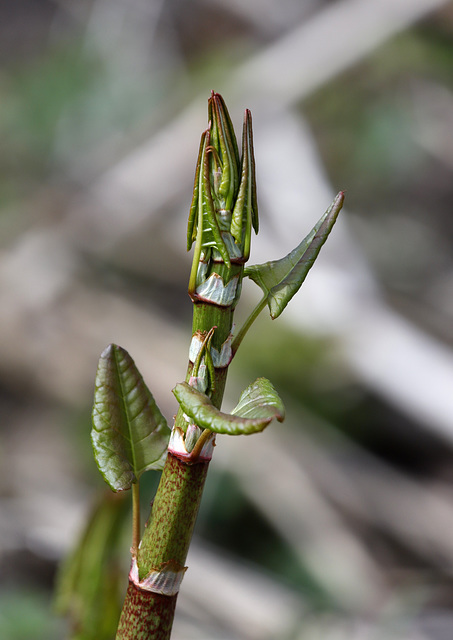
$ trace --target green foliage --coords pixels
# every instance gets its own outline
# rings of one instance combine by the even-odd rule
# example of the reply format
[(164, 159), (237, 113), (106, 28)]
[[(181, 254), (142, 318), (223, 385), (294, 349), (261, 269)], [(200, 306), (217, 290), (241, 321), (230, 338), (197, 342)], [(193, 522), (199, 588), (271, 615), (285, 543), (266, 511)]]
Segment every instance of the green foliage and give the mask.
[(238, 245), (243, 241), (243, 235), (245, 232), (244, 245), (244, 259), (248, 259), (250, 253), (251, 231), (252, 225), (255, 233), (258, 233), (259, 227), (258, 208), (256, 190), (255, 162), (254, 157), (252, 127), (251, 114), (248, 109), (245, 114), (244, 122), (242, 146), (241, 183), (232, 216), (231, 233)]
[(48, 52), (46, 56), (38, 57), (34, 60), (33, 65), (8, 70), (9, 83), (3, 112), (0, 121), (0, 128), (4, 128), (8, 136), (13, 132), (17, 140), (11, 140), (11, 144), (26, 143), (22, 149), (27, 148), (37, 153), (49, 152), (52, 141), (63, 114), (86, 94), (95, 83), (96, 75), (99, 69), (95, 59), (85, 50), (75, 47), (56, 47)]
[(332, 204), (310, 232), (295, 249), (282, 259), (259, 265), (254, 265), (246, 268), (244, 274), (261, 287), (264, 293), (272, 319), (277, 318), (300, 288), (327, 238), (333, 226), (342, 207), (344, 199), (344, 195), (341, 191), (336, 197)]
[(242, 393), (238, 405), (233, 409), (232, 414), (226, 414), (215, 407), (207, 396), (184, 382), (177, 385), (173, 391), (185, 414), (192, 418), (197, 426), (204, 429), (208, 429), (217, 433), (233, 435), (247, 435), (261, 431), (275, 418), (281, 422), (284, 418), (284, 408), (281, 400), (271, 383), (266, 378), (259, 378)]
[(95, 458), (99, 468), (105, 480), (114, 491), (130, 489), (132, 484), (137, 482), (142, 472), (153, 469), (162, 469), (170, 432), (165, 419), (158, 408), (151, 393), (145, 384), (142, 377), (129, 354), (122, 348), (112, 344), (103, 351), (100, 359), (96, 378), (94, 407), (92, 415), (93, 427), (91, 434)]
[(51, 615), (48, 598), (43, 596), (42, 592), (31, 588), (15, 588), (10, 584), (0, 594), (0, 639), (5, 640), (60, 640), (64, 637), (63, 632), (63, 625)]
[[(169, 638), (175, 603), (167, 598), (164, 607), (157, 594), (173, 596), (179, 588), (179, 581), (174, 591), (174, 565), (183, 570), (205, 480), (209, 458), (198, 459), (200, 448), (212, 434), (245, 435), (261, 431), (274, 419), (284, 421), (284, 406), (274, 387), (266, 378), (259, 378), (242, 393), (238, 404), (229, 415), (220, 410), (228, 366), (247, 330), (267, 303), (273, 318), (278, 317), (299, 289), (329, 234), (342, 207), (344, 196), (341, 192), (305, 239), (289, 254), (280, 260), (252, 267), (244, 272), (263, 289), (264, 297), (233, 341), (233, 313), (239, 299), (245, 263), (249, 257), (252, 228), (258, 232), (258, 222), (251, 114), (247, 109), (244, 118), (241, 161), (231, 120), (222, 96), (212, 92), (208, 105), (209, 127), (202, 135), (198, 156), (187, 238), (189, 248), (196, 243), (189, 282), (189, 294), (195, 304), (191, 353), (186, 381), (172, 389), (181, 407), (175, 420), (175, 434), (189, 439), (181, 453), (191, 452), (190, 462), (180, 458), (172, 448), (166, 457), (169, 428), (129, 354), (117, 345), (110, 345), (101, 356), (97, 372), (93, 416), (92, 442), (97, 464), (107, 483), (115, 492), (133, 487), (133, 540), (131, 549), (139, 579), (146, 582), (148, 590), (136, 589), (134, 581), (130, 582), (118, 627), (118, 638), (154, 637), (159, 628), (160, 637)], [(98, 530), (96, 526), (86, 536), (66, 572), (62, 593), (82, 594), (82, 605), (76, 613), (79, 619), (90, 619), (97, 593), (90, 563), (90, 542)], [(144, 536), (140, 539), (138, 480), (143, 471), (162, 468), (164, 456), (166, 461)], [(214, 363), (215, 349), (223, 356)], [(103, 582), (98, 582), (99, 599)]]
[(188, 250), (195, 244), (195, 248), (189, 284), (189, 294), (192, 296), (207, 274), (211, 257), (217, 262), (222, 261), (230, 271), (232, 263), (243, 264), (249, 259), (252, 227), (258, 232), (258, 212), (256, 195), (255, 166), (253, 151), (252, 123), (250, 111), (246, 110), (244, 118), (242, 142), (242, 157), (240, 161), (235, 132), (225, 102), (219, 94), (212, 92), (208, 105), (209, 128), (203, 132), (197, 161), (193, 193), (188, 222), (187, 243)]
[(285, 412), (283, 404), (278, 394), (270, 381), (265, 378), (258, 378), (255, 382), (248, 386), (241, 395), (238, 403), (231, 413), (242, 418), (261, 420), (269, 420), (276, 419), (282, 423), (285, 416)]
[(203, 133), (200, 145), (199, 157), (194, 186), (194, 194), (190, 210), (188, 230), (188, 249), (190, 249), (194, 240), (197, 239), (197, 247), (196, 251), (201, 251), (201, 248), (207, 249), (214, 246), (218, 251), (229, 268), (231, 265), (228, 250), (222, 237), (216, 213), (210, 185), (210, 179), (209, 156), (207, 150), (210, 145), (210, 136), (209, 131)]
[(212, 144), (212, 158), (211, 169), (214, 169), (212, 183), (214, 188), (213, 193), (219, 207), (226, 209), (232, 209), (239, 185), (239, 154), (235, 132), (226, 104), (220, 95), (213, 92), (208, 103), (208, 120), (210, 124), (210, 144)]
[(61, 567), (57, 581), (55, 607), (59, 613), (68, 617), (72, 630), (71, 640), (110, 640), (114, 635), (120, 615), (124, 584), (123, 565), (121, 558), (124, 547), (121, 535), (124, 529), (124, 524), (130, 513), (128, 502), (121, 496), (113, 495), (109, 492), (104, 494), (93, 509), (86, 526), (77, 545)]

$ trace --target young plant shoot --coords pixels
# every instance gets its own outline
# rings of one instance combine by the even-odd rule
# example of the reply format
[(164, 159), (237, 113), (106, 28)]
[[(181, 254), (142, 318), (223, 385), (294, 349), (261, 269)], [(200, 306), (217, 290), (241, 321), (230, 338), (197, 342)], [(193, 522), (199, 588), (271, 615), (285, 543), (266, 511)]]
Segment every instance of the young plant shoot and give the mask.
[[(193, 303), (193, 322), (186, 378), (172, 389), (180, 407), (171, 431), (129, 354), (119, 346), (109, 345), (102, 354), (97, 372), (93, 413), (92, 441), (96, 462), (107, 484), (116, 492), (132, 489), (133, 514), (131, 551), (132, 561), (127, 592), (117, 632), (117, 640), (162, 640), (170, 637), (177, 596), (186, 570), (185, 562), (217, 433), (232, 435), (252, 434), (261, 431), (273, 420), (284, 421), (284, 406), (269, 380), (259, 378), (245, 389), (231, 414), (221, 412), (221, 406), (229, 365), (249, 328), (260, 312), (268, 305), (271, 318), (277, 318), (300, 287), (337, 219), (344, 197), (342, 192), (303, 241), (285, 257), (279, 260), (245, 268), (250, 252), (252, 232), (259, 232), (251, 113), (247, 110), (244, 117), (241, 155), (225, 101), (213, 91), (208, 103), (208, 128), (201, 137), (188, 225), (188, 249), (194, 249), (188, 291)], [(249, 277), (263, 290), (263, 297), (239, 331), (233, 336), (233, 317), (244, 277)], [(140, 525), (139, 486), (141, 474), (151, 470), (163, 470), (145, 530)]]

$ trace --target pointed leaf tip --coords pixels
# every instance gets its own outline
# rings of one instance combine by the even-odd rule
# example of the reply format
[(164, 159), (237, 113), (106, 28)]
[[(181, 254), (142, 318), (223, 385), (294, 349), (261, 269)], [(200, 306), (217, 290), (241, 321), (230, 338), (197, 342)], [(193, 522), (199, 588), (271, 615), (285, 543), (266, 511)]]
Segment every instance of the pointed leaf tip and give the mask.
[(286, 256), (282, 259), (259, 265), (254, 265), (245, 269), (244, 274), (253, 280), (264, 292), (272, 319), (277, 318), (300, 288), (334, 225), (344, 202), (344, 192), (340, 191), (328, 209), (301, 243)]
[(260, 419), (276, 419), (281, 423), (285, 417), (285, 409), (281, 399), (271, 382), (267, 379), (263, 377), (257, 379), (254, 383), (250, 384), (242, 393), (237, 406), (233, 409), (232, 414), (243, 418)]
[(142, 473), (148, 470), (162, 468), (162, 458), (168, 443), (170, 432), (165, 419), (161, 413), (134, 362), (127, 351), (111, 343), (101, 354), (96, 377), (91, 436), (95, 459), (103, 477), (113, 491), (122, 491), (130, 488), (132, 484), (137, 482)]

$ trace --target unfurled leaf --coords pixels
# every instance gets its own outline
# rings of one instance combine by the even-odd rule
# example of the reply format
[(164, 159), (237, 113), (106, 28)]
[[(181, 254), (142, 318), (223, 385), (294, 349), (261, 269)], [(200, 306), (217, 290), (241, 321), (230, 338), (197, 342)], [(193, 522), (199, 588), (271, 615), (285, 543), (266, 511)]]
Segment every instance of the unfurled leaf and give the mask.
[(163, 457), (168, 443), (170, 432), (165, 419), (158, 408), (151, 393), (145, 384), (142, 377), (129, 354), (121, 347), (111, 344), (103, 352), (99, 362), (96, 379), (94, 405), (92, 415), (93, 426), (91, 436), (96, 462), (105, 480), (114, 491), (126, 490), (136, 483), (143, 472), (152, 469), (162, 469)]
[(271, 383), (266, 378), (259, 378), (242, 393), (238, 404), (231, 414), (224, 413), (215, 407), (207, 396), (184, 382), (178, 385), (172, 390), (185, 414), (189, 416), (198, 427), (223, 434), (236, 435), (245, 435), (261, 431), (275, 418), (282, 422), (284, 418), (284, 408), (281, 400)]
[(336, 197), (332, 204), (311, 231), (297, 247), (282, 259), (246, 268), (244, 274), (250, 278), (261, 287), (267, 299), (271, 317), (275, 319), (279, 316), (299, 289), (318, 255), (332, 228), (343, 205), (344, 195), (341, 191)]
[(269, 421), (275, 418), (282, 423), (285, 416), (285, 411), (283, 403), (277, 392), (271, 382), (265, 378), (258, 378), (255, 382), (248, 386), (242, 393), (238, 403), (231, 414), (248, 419), (268, 419)]

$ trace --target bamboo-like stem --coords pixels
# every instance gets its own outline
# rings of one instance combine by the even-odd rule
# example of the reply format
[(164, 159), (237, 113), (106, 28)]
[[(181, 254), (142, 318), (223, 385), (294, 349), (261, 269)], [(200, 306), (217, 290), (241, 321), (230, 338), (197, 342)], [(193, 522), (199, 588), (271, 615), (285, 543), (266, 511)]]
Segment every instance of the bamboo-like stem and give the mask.
[[(189, 361), (186, 377), (188, 382), (194, 372), (198, 376), (202, 356), (209, 370), (208, 381), (211, 401), (217, 408), (221, 407), (230, 359), (229, 353), (234, 311), (240, 295), (245, 259), (236, 254), (230, 258), (218, 224), (225, 224), (223, 216), (231, 215), (233, 200), (239, 193), (239, 160), (236, 141), (228, 113), (221, 97), (213, 93), (209, 105), (210, 125), (213, 138), (209, 146), (209, 156), (205, 153), (211, 132), (203, 134), (196, 174), (193, 199), (189, 219), (189, 247), (196, 231), (196, 243), (189, 283), (189, 295), (194, 303), (193, 314), (192, 339), (205, 351), (204, 355)], [(203, 445), (211, 434), (205, 430), (193, 448), (190, 456), (182, 456), (170, 448), (152, 507), (152, 511), (131, 570), (129, 585), (117, 633), (117, 640), (169, 640), (177, 594), (185, 570), (184, 566), (198, 512), (209, 463), (209, 459), (201, 458)], [(174, 429), (184, 434), (189, 426), (181, 408), (176, 416)], [(244, 164), (241, 171), (249, 189), (254, 189), (254, 173)], [(217, 173), (222, 163), (222, 179), (212, 178), (212, 165)], [(246, 224), (251, 225), (251, 213), (244, 211)], [(256, 204), (251, 190), (247, 201)], [(204, 288), (209, 279), (215, 289)], [(216, 244), (216, 256), (212, 247), (212, 238)], [(241, 207), (245, 203), (243, 185)], [(251, 127), (250, 116), (244, 126)], [(250, 163), (250, 153), (244, 162)], [(215, 364), (212, 354), (217, 354)]]
[[(152, 512), (144, 533), (138, 553), (138, 580), (144, 580), (153, 571), (165, 571), (169, 566), (174, 573), (185, 571), (184, 566), (200, 504), (208, 467), (208, 461), (202, 461), (189, 464), (169, 452), (152, 508)], [(172, 622), (176, 603), (176, 595), (167, 596), (150, 592), (130, 580), (116, 638), (120, 640), (166, 640), (170, 638)], [(217, 348), (221, 347), (221, 338), (227, 339), (231, 331), (233, 318), (232, 309), (218, 307), (214, 305), (198, 303), (194, 305), (193, 329), (206, 335), (213, 326), (217, 326), (213, 338), (213, 342), (217, 333), (222, 337), (216, 341)], [(215, 369), (215, 404), (220, 408), (226, 381), (227, 367)], [(193, 369), (189, 363), (189, 372)]]
[[(200, 504), (216, 433), (245, 434), (261, 430), (274, 418), (284, 420), (284, 408), (274, 388), (267, 379), (259, 379), (245, 390), (231, 417), (220, 412), (229, 365), (247, 332), (268, 303), (272, 316), (277, 318), (300, 287), (327, 237), (342, 206), (344, 195), (340, 192), (331, 206), (305, 239), (289, 254), (279, 261), (253, 267), (246, 272), (266, 293), (253, 310), (236, 336), (232, 335), (234, 311), (240, 297), (245, 263), (249, 257), (252, 228), (258, 233), (258, 218), (251, 114), (246, 110), (243, 128), (241, 160), (232, 123), (222, 97), (213, 92), (208, 104), (209, 129), (202, 135), (190, 210), (187, 236), (189, 249), (196, 243), (189, 281), (189, 295), (193, 303), (192, 337), (185, 383), (177, 384), (173, 391), (180, 404), (169, 442), (165, 464), (143, 537), (140, 542), (140, 504), (138, 479), (132, 484), (133, 506), (132, 561), (127, 592), (117, 632), (117, 640), (169, 640), (178, 593), (186, 568), (185, 563)], [(106, 470), (104, 476), (114, 490), (129, 489), (137, 464), (129, 465), (129, 444), (135, 452), (130, 426), (143, 411), (143, 404), (150, 410), (138, 430), (137, 444), (147, 439), (147, 428), (152, 425), (158, 433), (166, 423), (130, 357), (119, 347), (109, 345), (115, 357), (119, 353), (132, 384), (123, 389), (121, 376), (111, 387), (108, 376), (96, 390), (103, 389), (92, 413), (95, 432), (104, 430), (103, 415), (113, 413), (108, 423), (115, 432), (118, 421), (125, 424), (114, 467)], [(96, 458), (104, 474), (104, 455), (109, 461), (112, 448), (102, 440), (93, 441), (103, 453)], [(159, 467), (165, 439), (156, 458), (142, 452), (140, 459), (155, 468)], [(116, 468), (119, 457), (127, 460), (129, 466)], [(112, 372), (104, 363), (100, 370), (102, 375)], [(123, 404), (110, 412), (110, 405), (117, 401)], [(112, 371), (119, 377), (119, 365), (117, 361)], [(140, 472), (151, 466), (137, 465)], [(124, 405), (125, 398), (132, 399), (129, 406)], [(141, 409), (137, 415), (137, 401)]]
[(128, 640), (167, 640), (170, 636), (173, 622), (177, 596), (169, 597), (141, 589), (130, 580), (128, 587), (116, 638)]
[[(189, 547), (200, 503), (209, 462), (188, 464), (169, 453), (154, 501), (152, 511), (140, 546), (138, 558), (139, 580), (143, 580), (153, 571), (163, 571), (168, 568), (177, 576), (185, 571), (184, 565)], [(173, 616), (177, 594), (169, 596), (151, 592), (130, 579), (116, 638), (120, 640), (167, 640), (170, 636)]]
[(200, 462), (193, 464), (188, 464), (169, 453), (158, 491), (155, 498), (151, 515), (144, 534), (139, 553), (139, 579), (145, 578), (151, 570), (157, 570), (171, 562), (175, 571), (179, 570), (183, 571), (185, 562), (197, 515), (208, 467), (208, 462)]

